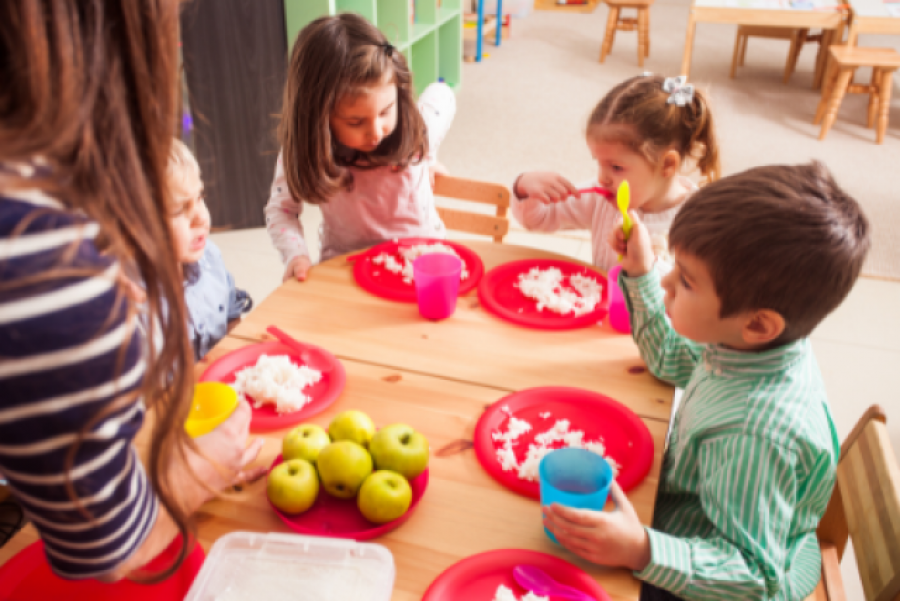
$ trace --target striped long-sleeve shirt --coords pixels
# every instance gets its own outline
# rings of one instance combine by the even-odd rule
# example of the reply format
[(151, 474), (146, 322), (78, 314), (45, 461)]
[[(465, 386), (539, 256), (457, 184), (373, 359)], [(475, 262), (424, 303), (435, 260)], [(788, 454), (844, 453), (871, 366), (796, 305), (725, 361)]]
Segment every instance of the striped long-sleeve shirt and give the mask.
[[(48, 560), (56, 573), (67, 578), (89, 578), (108, 573), (139, 548), (156, 520), (158, 504), (132, 442), (144, 419), (144, 405), (138, 398), (97, 419), (119, 395), (139, 388), (145, 373), (143, 336), (127, 318), (125, 304), (117, 299), (115, 282), (120, 265), (100, 253), (94, 243), (99, 225), (54, 199), (34, 190), (0, 191), (0, 471), (44, 542)], [(88, 430), (68, 472), (65, 467), (67, 455), (77, 437), (87, 426)], [(66, 490), (69, 481), (80, 500), (76, 505)], [(53, 275), (53, 270), (72, 268), (78, 271)], [(91, 514), (87, 519), (79, 507)]]
[(619, 278), (630, 310), (634, 338), (651, 373), (685, 391), (674, 421), (663, 465), (653, 527), (648, 529), (652, 560), (636, 577), (688, 600), (801, 600), (811, 593), (819, 579), (821, 560), (815, 529), (827, 505), (835, 480), (839, 443), (827, 404), (823, 381), (807, 338), (765, 352), (741, 352), (714, 345), (699, 345), (675, 333), (666, 316), (658, 271), (654, 270), (641, 278)]

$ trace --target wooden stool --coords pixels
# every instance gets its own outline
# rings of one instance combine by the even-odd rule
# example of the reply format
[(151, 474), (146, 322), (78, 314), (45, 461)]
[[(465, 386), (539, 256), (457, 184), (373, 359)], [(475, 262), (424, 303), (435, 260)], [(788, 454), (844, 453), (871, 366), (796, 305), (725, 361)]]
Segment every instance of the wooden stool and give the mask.
[[(645, 57), (649, 56), (650, 43), (649, 38), (649, 8), (655, 0), (604, 0), (609, 7), (609, 12), (605, 36), (601, 48), (599, 62), (603, 63), (606, 57), (611, 51), (616, 31), (632, 31), (636, 29), (638, 33), (638, 60), (639, 66), (643, 66)], [(636, 9), (637, 13), (636, 18), (624, 18), (620, 14), (622, 8)]]
[(759, 26), (739, 25), (736, 35), (730, 77), (734, 79), (737, 67), (744, 65), (749, 36), (773, 39), (785, 39), (791, 42), (784, 74), (783, 82), (787, 84), (795, 69), (803, 45), (808, 42), (821, 42), (823, 34), (809, 35), (809, 29), (782, 27)]
[[(877, 115), (876, 143), (882, 145), (888, 122), (893, 72), (900, 68), (900, 55), (893, 48), (876, 48), (837, 46), (829, 47), (830, 58), (826, 80), (813, 124), (817, 124), (824, 119), (818, 140), (824, 140), (835, 120), (841, 101), (846, 93), (869, 93), (867, 127), (874, 127)], [(858, 67), (873, 67), (871, 84), (852, 84), (854, 74)]]

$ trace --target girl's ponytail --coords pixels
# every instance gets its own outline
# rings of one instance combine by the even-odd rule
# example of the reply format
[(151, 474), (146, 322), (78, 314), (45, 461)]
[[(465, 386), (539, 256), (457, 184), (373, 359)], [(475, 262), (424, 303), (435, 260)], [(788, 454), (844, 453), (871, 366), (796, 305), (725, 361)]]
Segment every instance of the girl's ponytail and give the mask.
[(690, 109), (683, 112), (685, 130), (691, 133), (688, 147), (696, 162), (698, 169), (705, 178), (707, 183), (715, 181), (721, 177), (721, 169), (719, 147), (715, 132), (714, 121), (708, 101), (704, 93), (695, 89)]

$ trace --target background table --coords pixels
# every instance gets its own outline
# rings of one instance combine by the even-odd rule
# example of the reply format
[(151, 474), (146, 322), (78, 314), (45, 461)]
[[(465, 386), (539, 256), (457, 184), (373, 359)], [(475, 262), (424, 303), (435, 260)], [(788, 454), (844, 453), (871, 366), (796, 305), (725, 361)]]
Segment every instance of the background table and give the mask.
[[(350, 264), (340, 257), (312, 268), (308, 282), (288, 282), (260, 304), (240, 326), (197, 365), (197, 376), (216, 358), (244, 346), (273, 339), (263, 330), (274, 324), (300, 340), (322, 346), (341, 358), (347, 373), (347, 385), (339, 400), (328, 410), (308, 420), (325, 426), (337, 412), (352, 408), (366, 411), (379, 427), (402, 420), (426, 434), (432, 449), (429, 487), (418, 508), (404, 525), (375, 541), (391, 549), (397, 568), (393, 601), (418, 601), (431, 582), (446, 568), (465, 557), (497, 548), (526, 548), (551, 553), (576, 564), (596, 578), (615, 600), (637, 600), (641, 584), (626, 570), (605, 569), (583, 561), (548, 540), (542, 529), (539, 503), (506, 490), (483, 470), (470, 447), (475, 424), (486, 407), (509, 393), (534, 386), (561, 385), (582, 387), (605, 394), (632, 408), (648, 426), (656, 446), (653, 466), (647, 478), (628, 494), (644, 524), (651, 523), (673, 390), (648, 374), (631, 339), (614, 332), (606, 325), (561, 332), (530, 330), (502, 321), (480, 307), (475, 292), (459, 299), (455, 315), (436, 323), (421, 319), (414, 304), (392, 302), (372, 296), (356, 285)], [(230, 531), (288, 531), (266, 501), (264, 479), (205, 505), (198, 513), (199, 540), (207, 550), (216, 539)], [(511, 260), (560, 256), (523, 247), (466, 241), (483, 259), (486, 269)], [(0, 550), (1, 563), (36, 538), (30, 526)], [(259, 461), (268, 465), (279, 452), (283, 431), (269, 432)]]
[(784, 9), (738, 8), (728, 6), (724, 0), (694, 0), (692, 4), (687, 29), (681, 73), (689, 77), (696, 23), (713, 23), (793, 28), (823, 28), (823, 39), (817, 59), (814, 80), (815, 87), (819, 87), (824, 73), (824, 64), (828, 45), (839, 42), (843, 36), (844, 16), (840, 11), (825, 11), (821, 10), (788, 8)]
[(878, 34), (900, 34), (900, 17), (891, 16), (883, 0), (848, 0), (852, 13), (852, 18), (849, 29), (847, 44), (853, 46), (857, 44), (858, 35), (863, 33)]

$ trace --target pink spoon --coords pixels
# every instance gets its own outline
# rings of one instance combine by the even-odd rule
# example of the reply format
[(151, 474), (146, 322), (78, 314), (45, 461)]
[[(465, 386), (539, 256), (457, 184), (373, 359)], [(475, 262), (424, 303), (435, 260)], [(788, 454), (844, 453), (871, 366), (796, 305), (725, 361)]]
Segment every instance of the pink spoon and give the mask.
[(302, 361), (310, 368), (324, 373), (330, 372), (333, 368), (331, 360), (319, 349), (313, 346), (304, 344), (294, 339), (278, 328), (274, 326), (269, 326), (266, 331), (274, 336), (283, 344), (290, 347), (299, 353)]
[(577, 190), (578, 194), (592, 193), (596, 193), (610, 200), (614, 198), (613, 192), (607, 189), (598, 187), (591, 187)]
[(595, 598), (579, 590), (556, 581), (544, 571), (536, 566), (524, 564), (516, 566), (513, 570), (513, 576), (517, 583), (524, 588), (540, 596), (547, 596), (576, 601), (597, 601)]

